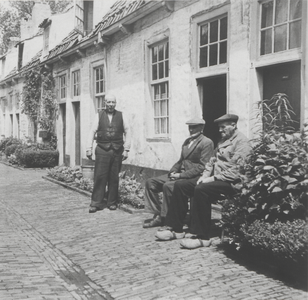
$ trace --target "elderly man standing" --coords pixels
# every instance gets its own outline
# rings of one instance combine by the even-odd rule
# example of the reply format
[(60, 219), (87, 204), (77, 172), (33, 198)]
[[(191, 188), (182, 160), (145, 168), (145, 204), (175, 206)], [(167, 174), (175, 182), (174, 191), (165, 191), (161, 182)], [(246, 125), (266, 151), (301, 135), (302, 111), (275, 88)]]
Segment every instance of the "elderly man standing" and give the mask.
[[(190, 133), (190, 137), (184, 141), (182, 148), (181, 156), (178, 162), (176, 162), (169, 172), (168, 174), (153, 178), (147, 180), (145, 186), (145, 193), (144, 197), (145, 201), (145, 211), (155, 214), (149, 222), (144, 222), (143, 227), (146, 228), (162, 226), (167, 213), (175, 182), (179, 182), (186, 179), (193, 178), (199, 178), (203, 171), (206, 164), (212, 156), (214, 147), (213, 142), (208, 138), (203, 135), (203, 130), (205, 122), (203, 119), (194, 118), (186, 122)], [(158, 192), (163, 192), (162, 204), (158, 197)]]
[(215, 155), (207, 164), (203, 173), (199, 179), (192, 179), (175, 183), (174, 190), (166, 220), (166, 227), (156, 232), (156, 237), (160, 240), (169, 240), (184, 237), (183, 226), (188, 207), (188, 197), (193, 197), (191, 205), (191, 218), (190, 233), (194, 235), (192, 238), (182, 240), (180, 244), (183, 248), (191, 249), (210, 246), (211, 242), (210, 238), (211, 216), (211, 203), (221, 197), (221, 195), (231, 195), (235, 193), (234, 185), (239, 181), (239, 165), (246, 157), (250, 153), (250, 148), (248, 140), (237, 128), (238, 115), (227, 114), (213, 121), (219, 125), (219, 131), (221, 135), (221, 139), (215, 151)]
[[(106, 103), (106, 109), (99, 111), (92, 124), (92, 127), (90, 135), (89, 146), (86, 152), (87, 158), (92, 159), (92, 147), (95, 134), (97, 145), (95, 151), (94, 185), (90, 204), (89, 213), (94, 213), (104, 208), (103, 204), (107, 183), (108, 185), (108, 190), (107, 207), (111, 210), (117, 209), (118, 199), (119, 173), (122, 165), (122, 160), (125, 160), (128, 156), (128, 152), (130, 148), (130, 136), (127, 122), (120, 111), (115, 110), (116, 104), (116, 98), (112, 95), (107, 95), (105, 99)], [(123, 136), (125, 136), (125, 143), (123, 137)]]

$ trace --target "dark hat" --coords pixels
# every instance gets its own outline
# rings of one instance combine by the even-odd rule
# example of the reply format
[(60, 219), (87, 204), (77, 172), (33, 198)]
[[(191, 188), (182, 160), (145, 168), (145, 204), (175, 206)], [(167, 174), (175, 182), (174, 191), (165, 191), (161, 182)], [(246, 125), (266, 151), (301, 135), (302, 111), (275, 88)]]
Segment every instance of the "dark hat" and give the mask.
[(196, 117), (194, 118), (193, 118), (187, 121), (186, 124), (189, 125), (204, 125), (205, 123), (206, 122), (202, 119)]
[(237, 123), (237, 122), (239, 118), (237, 115), (233, 114), (226, 114), (222, 116), (217, 119), (214, 120), (214, 123), (217, 123), (229, 121)]

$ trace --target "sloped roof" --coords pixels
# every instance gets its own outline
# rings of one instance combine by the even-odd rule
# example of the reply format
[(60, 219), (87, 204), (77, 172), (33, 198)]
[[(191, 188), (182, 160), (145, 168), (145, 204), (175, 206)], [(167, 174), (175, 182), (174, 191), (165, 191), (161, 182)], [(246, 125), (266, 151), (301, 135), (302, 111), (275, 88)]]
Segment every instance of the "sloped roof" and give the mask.
[(6, 79), (12, 76), (17, 72), (17, 68), (15, 67), (3, 78)]
[(56, 46), (56, 47), (49, 51), (49, 53), (45, 58), (44, 56), (44, 60), (47, 60), (58, 55), (62, 53), (66, 50), (77, 44), (81, 37), (81, 35), (79, 31), (75, 29), (73, 29), (68, 35), (68, 36), (63, 39), (61, 43)]
[(19, 70), (22, 72), (27, 71), (27, 70), (32, 68), (38, 65), (39, 65), (40, 61), (40, 58), (42, 54), (42, 50), (40, 50), (31, 60), (30, 62), (29, 62)]
[(93, 31), (90, 35), (95, 35), (97, 32), (102, 30), (108, 27), (127, 16), (128, 15), (134, 12), (144, 5), (150, 1), (144, 0), (134, 0), (130, 1), (126, 0), (118, 0), (111, 8), (107, 14), (103, 17), (102, 21), (98, 23)]

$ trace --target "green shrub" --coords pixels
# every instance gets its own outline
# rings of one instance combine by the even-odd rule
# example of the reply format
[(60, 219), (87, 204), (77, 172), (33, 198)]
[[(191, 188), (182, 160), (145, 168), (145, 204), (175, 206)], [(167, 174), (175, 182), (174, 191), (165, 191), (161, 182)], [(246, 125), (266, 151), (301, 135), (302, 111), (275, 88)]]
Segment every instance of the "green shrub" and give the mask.
[(20, 144), (12, 144), (7, 146), (6, 145), (5, 151), (5, 155), (8, 157), (13, 154), (14, 154), (17, 149), (22, 147), (22, 145)]
[(22, 144), (22, 140), (21, 140), (17, 138), (15, 138), (11, 136), (11, 137), (4, 138), (0, 143), (0, 150), (1, 152), (5, 152), (6, 147), (11, 145), (14, 144)]
[[(220, 202), (222, 206), (222, 224), (232, 243), (236, 244), (239, 248), (244, 245), (249, 245), (281, 257), (288, 257), (296, 261), (308, 253), (303, 246), (307, 246), (308, 234), (306, 222), (308, 202), (307, 180), (308, 176), (308, 158), (307, 127), (300, 133), (292, 132), (291, 110), (286, 94), (276, 94), (271, 100), (269, 106), (267, 100), (261, 101), (260, 107), (263, 124), (263, 128), (259, 138), (253, 141), (255, 144), (249, 157), (241, 168), (241, 183), (239, 184), (240, 192), (233, 196)], [(278, 245), (279, 235), (285, 236)]]
[(68, 183), (74, 183), (75, 181), (77, 184), (79, 179), (80, 181), (83, 177), (80, 167), (75, 167), (73, 168), (65, 166), (58, 166), (54, 168), (49, 170), (48, 171), (48, 176), (49, 176), (57, 180)]
[(55, 150), (34, 150), (30, 148), (23, 148), (15, 154), (19, 162), (23, 165), (27, 167), (53, 167), (57, 165), (58, 164), (59, 152)]
[(241, 231), (245, 238), (244, 240), (246, 244), (252, 246), (256, 249), (263, 251), (266, 254), (275, 256), (275, 260), (291, 260), (300, 263), (304, 263), (307, 261), (308, 249), (308, 224), (303, 220), (299, 220), (283, 222), (277, 221), (271, 224), (262, 220), (257, 220), (247, 226), (242, 226)]

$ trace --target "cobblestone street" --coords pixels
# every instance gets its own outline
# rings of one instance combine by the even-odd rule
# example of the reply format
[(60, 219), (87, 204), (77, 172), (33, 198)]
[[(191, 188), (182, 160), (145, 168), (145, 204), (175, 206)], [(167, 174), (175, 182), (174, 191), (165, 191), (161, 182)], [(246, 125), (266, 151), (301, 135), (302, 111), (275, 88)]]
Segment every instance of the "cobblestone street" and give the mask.
[(121, 210), (111, 211), (105, 210), (92, 214), (88, 213), (89, 199), (88, 197), (48, 181), (41, 177), (47, 174), (45, 170), (20, 170), (0, 163), (0, 256), (0, 300), (45, 299), (162, 299), (256, 299), (260, 300), (277, 299), (294, 299), (303, 300), (308, 299), (308, 292), (289, 286), (281, 281), (238, 263), (228, 257), (218, 247), (200, 248), (192, 251), (179, 249), (179, 241), (161, 242), (156, 241), (154, 236), (156, 229), (142, 229), (142, 221), (150, 216), (143, 213), (130, 214)]

